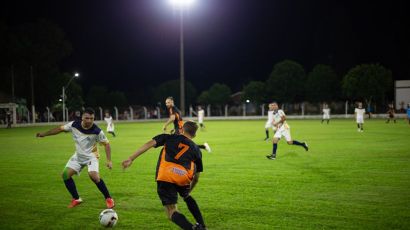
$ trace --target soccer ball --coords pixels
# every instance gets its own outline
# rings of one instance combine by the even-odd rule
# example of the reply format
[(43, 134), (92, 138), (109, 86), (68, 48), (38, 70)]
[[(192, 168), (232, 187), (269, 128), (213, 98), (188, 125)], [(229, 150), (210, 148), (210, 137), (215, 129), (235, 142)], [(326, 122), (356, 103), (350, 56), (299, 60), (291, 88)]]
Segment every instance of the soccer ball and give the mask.
[(116, 212), (112, 209), (106, 209), (102, 211), (99, 216), (100, 224), (105, 227), (111, 227), (115, 226), (118, 220), (118, 216)]

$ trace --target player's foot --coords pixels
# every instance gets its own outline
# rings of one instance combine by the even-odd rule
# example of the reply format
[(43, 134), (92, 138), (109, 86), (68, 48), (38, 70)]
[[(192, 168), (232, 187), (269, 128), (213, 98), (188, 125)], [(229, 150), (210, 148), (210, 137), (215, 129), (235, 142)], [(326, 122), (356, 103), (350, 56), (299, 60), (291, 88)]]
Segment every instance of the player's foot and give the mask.
[(307, 142), (305, 142), (303, 143), (303, 147), (307, 152), (309, 149)]
[(356, 131), (361, 132), (360, 128)]
[(204, 226), (198, 223), (197, 223), (191, 227), (193, 228), (191, 229), (196, 230), (206, 230), (208, 229)]
[(269, 139), (269, 137), (267, 137), (263, 140), (266, 141), (270, 140)]
[(204, 144), (206, 151), (209, 151), (207, 152), (211, 153), (211, 149), (208, 143), (205, 142)]
[(106, 201), (106, 205), (108, 209), (112, 209), (115, 205), (114, 200), (111, 198), (107, 198)]
[(69, 205), (68, 204), (68, 208), (73, 208), (78, 205), (82, 203), (84, 201), (80, 198), (78, 199), (72, 199)]
[(271, 160), (275, 160), (276, 158), (276, 156), (272, 155), (267, 155), (267, 157), (266, 155), (267, 159)]

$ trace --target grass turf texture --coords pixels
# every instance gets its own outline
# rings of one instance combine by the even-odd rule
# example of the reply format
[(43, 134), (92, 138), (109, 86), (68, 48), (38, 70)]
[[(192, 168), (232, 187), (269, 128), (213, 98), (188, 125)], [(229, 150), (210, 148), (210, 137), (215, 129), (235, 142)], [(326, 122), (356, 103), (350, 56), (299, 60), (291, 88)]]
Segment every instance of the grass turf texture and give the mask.
[[(304, 121), (289, 120), (293, 138), (300, 141), (308, 141), (310, 148), (309, 153), (299, 146), (288, 146), (284, 139), (279, 143), (277, 161), (267, 160), (265, 156), (271, 153), (272, 143), (264, 141), (264, 121), (206, 121), (207, 131), (198, 131), (196, 143), (210, 142), (213, 153), (203, 152), (204, 171), (196, 188), (192, 194), (199, 204), (209, 229), (410, 229), (410, 126), (401, 120), (396, 124), (385, 124), (383, 120), (366, 120), (364, 133), (358, 133), (355, 123), (350, 120), (332, 120), (328, 126), (316, 120)], [(86, 168), (79, 177), (73, 177), (84, 203), (73, 209), (67, 209), (70, 198), (59, 175), (75, 149), (70, 134), (62, 134), (41, 139), (34, 137), (36, 132), (47, 130), (52, 127), (29, 127), (29, 128), (0, 129), (0, 229), (100, 229), (98, 215), (105, 207), (104, 199), (94, 184), (88, 177)], [(162, 123), (148, 123), (116, 124), (117, 139), (110, 137), (113, 155), (114, 168), (110, 172), (105, 166), (105, 154), (100, 146), (100, 172), (116, 202), (116, 210), (119, 216), (116, 229), (177, 229), (175, 225), (167, 219), (156, 193), (156, 184), (154, 180), (155, 169), (160, 149), (152, 149), (136, 160), (130, 169), (123, 171), (119, 163), (125, 159), (138, 147), (161, 131)], [(194, 222), (184, 203), (180, 198), (178, 209)]]

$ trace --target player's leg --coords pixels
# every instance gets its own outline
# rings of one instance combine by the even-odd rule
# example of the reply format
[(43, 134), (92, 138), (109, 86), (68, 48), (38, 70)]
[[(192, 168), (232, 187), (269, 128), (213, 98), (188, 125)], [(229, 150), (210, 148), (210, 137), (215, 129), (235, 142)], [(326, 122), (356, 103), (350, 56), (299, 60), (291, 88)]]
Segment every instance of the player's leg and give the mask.
[(174, 185), (174, 184), (166, 182), (158, 181), (157, 182), (157, 192), (160, 199), (165, 209), (166, 214), (169, 220), (170, 220), (183, 229), (192, 229), (194, 225), (187, 220), (185, 216), (178, 211), (177, 206), (177, 191)]
[(90, 178), (96, 185), (100, 192), (103, 194), (106, 201), (107, 208), (113, 208), (115, 205), (114, 201), (111, 196), (107, 187), (105, 184), (104, 180), (100, 178), (99, 171), (99, 164), (98, 159), (94, 158), (89, 162), (88, 167), (88, 174)]
[(196, 227), (198, 228), (196, 229), (206, 229), (204, 221), (200, 210), (198, 205), (193, 197), (189, 195), (190, 190), (190, 186), (179, 186), (178, 185), (177, 190), (179, 194), (184, 200), (189, 210), (195, 219), (197, 223)]
[(329, 124), (330, 120), (330, 118), (327, 119), (327, 124)]
[(266, 157), (271, 160), (277, 159), (276, 158), (276, 154), (278, 145), (278, 141), (279, 142), (282, 135), (280, 130), (277, 130), (277, 131), (274, 135), (272, 142), (273, 142), (272, 153), (271, 155), (267, 155)]
[(295, 145), (303, 147), (307, 152), (308, 150), (308, 146), (306, 142), (300, 142), (296, 140), (292, 140), (290, 133), (290, 130), (284, 130), (284, 133), (283, 134), (286, 140), (289, 145)]
[(212, 151), (209, 144), (206, 142), (205, 143), (201, 145), (197, 145), (197, 147), (201, 149), (205, 149), (206, 151), (210, 153)]
[(82, 167), (78, 161), (76, 155), (74, 154), (67, 163), (62, 173), (62, 176), (65, 186), (71, 195), (72, 196), (72, 200), (69, 206), (67, 207), (72, 208), (82, 203), (82, 199), (80, 198), (78, 193), (76, 187), (75, 183), (72, 177), (75, 174), (80, 172), (82, 168)]
[(265, 132), (266, 136), (264, 140), (265, 140), (265, 141), (269, 139), (269, 128), (265, 128)]

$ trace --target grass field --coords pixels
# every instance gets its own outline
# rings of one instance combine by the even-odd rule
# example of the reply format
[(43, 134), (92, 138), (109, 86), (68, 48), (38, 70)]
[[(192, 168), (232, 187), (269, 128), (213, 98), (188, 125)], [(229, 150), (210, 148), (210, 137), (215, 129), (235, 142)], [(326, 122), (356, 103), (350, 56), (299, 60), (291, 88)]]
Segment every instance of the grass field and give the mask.
[[(410, 229), (410, 126), (401, 120), (396, 124), (386, 124), (381, 120), (365, 121), (365, 133), (358, 133), (352, 120), (333, 120), (330, 125), (321, 125), (319, 121), (289, 121), (294, 139), (308, 142), (311, 150), (307, 153), (300, 147), (287, 145), (283, 139), (279, 144), (277, 161), (269, 161), (264, 156), (271, 153), (271, 142), (264, 142), (264, 121), (217, 121), (207, 122), (207, 131), (199, 132), (195, 141), (199, 143), (210, 142), (213, 153), (203, 152), (204, 171), (196, 188), (192, 194), (199, 204), (209, 229)], [(29, 128), (0, 129), (0, 229), (100, 229), (98, 215), (106, 207), (103, 198), (84, 170), (80, 177), (74, 177), (80, 195), (85, 202), (75, 209), (67, 209), (70, 197), (63, 184), (60, 173), (75, 149), (70, 133), (38, 139), (34, 137), (36, 132), (46, 130), (52, 127), (29, 127)], [(105, 155), (101, 147), (100, 172), (117, 204), (115, 209), (120, 217), (116, 229), (177, 229), (173, 223), (168, 221), (156, 193), (156, 185), (154, 178), (156, 163), (160, 149), (152, 149), (136, 160), (131, 168), (123, 172), (119, 164), (139, 146), (161, 131), (162, 123), (144, 123), (116, 124), (117, 138), (110, 138), (113, 154), (114, 168), (110, 171), (104, 167)], [(184, 203), (180, 201), (180, 211), (193, 221)]]

